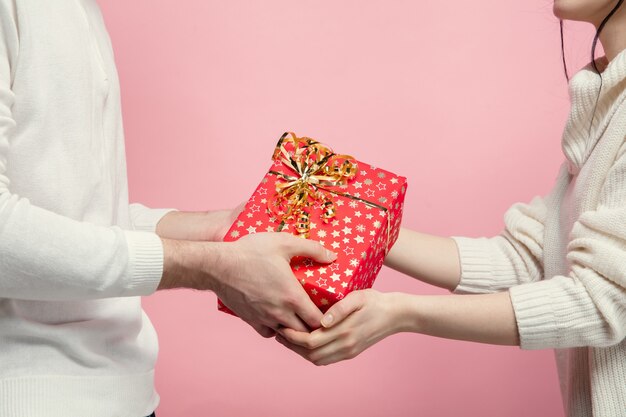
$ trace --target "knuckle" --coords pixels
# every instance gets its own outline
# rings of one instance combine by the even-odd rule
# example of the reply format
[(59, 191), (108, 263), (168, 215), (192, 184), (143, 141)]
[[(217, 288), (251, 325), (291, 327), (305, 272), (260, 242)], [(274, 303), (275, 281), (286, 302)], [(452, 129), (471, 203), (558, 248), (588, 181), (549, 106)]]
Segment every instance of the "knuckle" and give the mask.
[(316, 343), (311, 339), (305, 339), (303, 344), (304, 344), (305, 347), (310, 350), (315, 349), (316, 345)]
[(350, 336), (348, 336), (345, 341), (344, 348), (347, 352), (352, 351), (357, 348), (357, 341), (354, 337)]

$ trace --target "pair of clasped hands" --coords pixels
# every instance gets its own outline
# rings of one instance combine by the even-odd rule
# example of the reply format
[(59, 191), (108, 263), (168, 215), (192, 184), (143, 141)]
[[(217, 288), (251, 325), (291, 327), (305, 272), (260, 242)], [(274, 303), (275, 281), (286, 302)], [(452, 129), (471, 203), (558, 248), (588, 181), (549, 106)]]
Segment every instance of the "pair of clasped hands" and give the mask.
[(158, 289), (187, 288), (214, 291), (222, 302), (264, 337), (275, 337), (277, 341), (316, 365), (326, 365), (354, 357), (384, 337), (400, 331), (400, 322), (394, 314), (393, 294), (385, 294), (372, 290), (354, 291), (323, 314), (311, 300), (292, 273), (290, 262), (293, 257), (304, 256), (324, 264), (332, 263), (337, 258), (336, 254), (314, 241), (297, 237), (286, 233), (260, 233), (245, 236), (234, 242), (222, 242), (223, 237), (243, 207), (234, 210), (198, 213), (172, 211), (166, 214), (157, 224), (157, 233), (163, 241), (164, 253), (164, 273)]

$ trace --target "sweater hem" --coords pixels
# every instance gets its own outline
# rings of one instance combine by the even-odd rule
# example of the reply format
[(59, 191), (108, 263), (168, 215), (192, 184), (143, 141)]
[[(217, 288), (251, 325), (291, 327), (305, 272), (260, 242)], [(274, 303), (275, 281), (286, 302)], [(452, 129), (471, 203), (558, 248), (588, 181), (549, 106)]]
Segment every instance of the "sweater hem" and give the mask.
[(159, 397), (154, 388), (154, 370), (141, 374), (110, 376), (81, 376), (43, 375), (0, 379), (0, 417), (85, 417), (143, 417), (152, 413), (158, 405)]

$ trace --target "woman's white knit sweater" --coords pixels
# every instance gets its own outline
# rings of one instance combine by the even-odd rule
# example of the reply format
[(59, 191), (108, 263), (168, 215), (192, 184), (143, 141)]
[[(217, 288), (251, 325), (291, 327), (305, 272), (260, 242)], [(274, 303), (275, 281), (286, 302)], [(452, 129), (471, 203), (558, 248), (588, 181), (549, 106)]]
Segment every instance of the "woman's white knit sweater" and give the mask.
[(155, 331), (141, 308), (139, 296), (154, 292), (162, 276), (163, 250), (154, 226), (165, 212), (128, 204), (127, 182), (119, 87), (110, 43), (95, 0), (0, 0), (0, 417), (140, 417), (150, 414), (159, 403), (152, 380), (158, 346)]
[[(461, 256), (462, 278), (456, 291), (462, 293), (486, 293), (509, 289), (517, 321), (522, 349), (555, 348), (565, 408), (568, 416), (626, 417), (626, 102), (626, 49), (613, 59), (602, 73), (602, 87), (600, 92), (600, 77), (589, 63), (571, 79), (569, 87), (571, 109), (562, 140), (562, 146), (566, 158), (553, 190), (543, 198), (537, 197), (529, 204), (515, 204), (505, 215), (506, 229), (498, 237), (473, 239), (454, 236)], [(594, 112), (599, 90), (600, 95)]]

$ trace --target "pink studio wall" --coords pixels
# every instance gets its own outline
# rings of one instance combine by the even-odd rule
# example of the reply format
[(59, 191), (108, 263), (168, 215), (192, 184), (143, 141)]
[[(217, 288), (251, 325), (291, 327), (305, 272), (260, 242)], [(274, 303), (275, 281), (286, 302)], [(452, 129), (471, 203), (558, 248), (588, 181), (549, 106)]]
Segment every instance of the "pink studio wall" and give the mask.
[[(286, 129), (318, 138), (342, 152), (409, 177), (410, 185), (404, 220), (405, 227), (442, 235), (491, 236), (503, 227), (502, 214), (511, 204), (550, 190), (561, 160), (560, 139), (568, 108), (568, 95), (560, 59), (558, 21), (552, 16), (550, 0), (464, 2), (355, 0), (327, 1), (100, 0), (113, 42), (122, 85), (131, 199), (156, 207), (202, 210), (231, 207), (248, 198), (267, 168), (277, 137)], [(271, 340), (263, 339), (237, 319), (216, 311), (215, 295), (189, 291), (174, 291), (145, 298), (144, 306), (160, 334), (160, 357), (157, 368), (157, 387), (162, 397), (159, 417), (198, 416), (510, 416), (563, 416), (552, 351), (532, 352), (404, 334), (391, 337), (350, 362), (317, 369)], [(566, 53), (572, 70), (586, 64), (590, 50), (591, 28), (572, 24), (566, 30)], [(384, 268), (374, 286), (379, 290), (434, 294), (443, 292)]]

